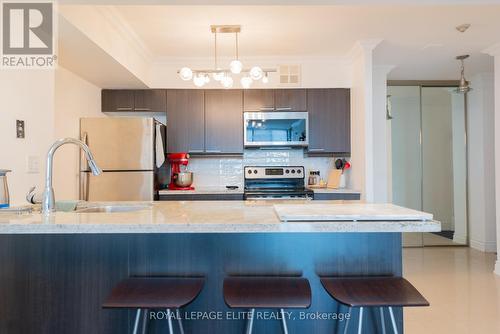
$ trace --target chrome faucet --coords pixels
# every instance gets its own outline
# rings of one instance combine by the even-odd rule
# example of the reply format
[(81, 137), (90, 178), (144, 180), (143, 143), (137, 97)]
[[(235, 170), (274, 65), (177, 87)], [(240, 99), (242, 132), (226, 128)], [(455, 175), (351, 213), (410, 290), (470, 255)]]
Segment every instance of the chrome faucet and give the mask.
[(79, 140), (72, 138), (64, 138), (66, 139), (61, 139), (55, 142), (48, 151), (46, 163), (46, 180), (44, 193), (42, 203), (42, 213), (47, 214), (55, 211), (55, 199), (54, 192), (52, 184), (53, 172), (53, 158), (54, 154), (59, 147), (65, 144), (74, 144), (78, 146), (83, 150), (89, 166), (94, 176), (100, 175), (102, 171), (98, 166), (95, 161), (93, 156), (88, 146), (83, 142)]

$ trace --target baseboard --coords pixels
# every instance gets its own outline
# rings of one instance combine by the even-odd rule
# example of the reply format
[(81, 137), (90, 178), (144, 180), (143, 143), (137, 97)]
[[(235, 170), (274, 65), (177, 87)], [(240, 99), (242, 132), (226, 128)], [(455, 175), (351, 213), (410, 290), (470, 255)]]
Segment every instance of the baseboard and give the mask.
[(477, 250), (484, 252), (490, 253), (494, 253), (497, 252), (497, 247), (496, 242), (492, 241), (493, 242), (485, 242), (471, 239), (470, 242), (470, 247)]
[(495, 274), (500, 276), (500, 259), (497, 259), (495, 267)]
[(457, 235), (456, 232), (453, 236), (453, 241), (456, 243), (466, 245), (467, 243), (467, 237), (464, 235)]

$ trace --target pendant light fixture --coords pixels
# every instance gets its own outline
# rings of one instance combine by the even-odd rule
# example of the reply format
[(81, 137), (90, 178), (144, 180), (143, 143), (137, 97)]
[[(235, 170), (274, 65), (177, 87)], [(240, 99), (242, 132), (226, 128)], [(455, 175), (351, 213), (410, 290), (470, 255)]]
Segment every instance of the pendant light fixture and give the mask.
[(456, 92), (465, 94), (470, 91), (472, 90), (469, 83), (465, 78), (464, 71), (464, 60), (470, 57), (468, 56), (470, 55), (460, 55), (462, 56), (457, 56), (456, 59), (460, 61), (461, 67), (461, 75), (459, 83), (459, 85), (456, 90)]
[[(239, 34), (241, 31), (241, 26), (237, 25), (211, 25), (211, 31), (214, 35), (214, 68), (206, 70), (205, 69), (197, 70), (188, 67), (184, 67), (177, 71), (181, 79), (185, 81), (193, 80), (194, 85), (201, 88), (206, 84), (210, 82), (210, 77), (215, 81), (219, 82), (225, 88), (229, 88), (233, 87), (234, 81), (232, 75), (242, 75), (240, 82), (243, 88), (251, 88), (252, 82), (261, 80), (265, 84), (269, 82), (268, 73), (278, 72), (272, 68), (264, 69), (258, 66), (254, 66), (249, 69), (245, 69), (239, 58)], [(230, 33), (235, 35), (235, 58), (229, 64), (229, 68), (220, 68), (218, 62), (218, 36), (219, 32), (225, 34)]]

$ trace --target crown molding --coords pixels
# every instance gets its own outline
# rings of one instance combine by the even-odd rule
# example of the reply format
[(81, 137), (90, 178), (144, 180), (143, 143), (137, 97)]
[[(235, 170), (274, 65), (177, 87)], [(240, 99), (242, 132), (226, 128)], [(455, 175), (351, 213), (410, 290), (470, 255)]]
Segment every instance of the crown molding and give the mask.
[(347, 58), (351, 60), (351, 61), (358, 57), (359, 56), (365, 53), (371, 53), (379, 44), (383, 42), (383, 39), (367, 39), (365, 40), (358, 40), (347, 54)]
[(147, 63), (151, 63), (154, 58), (152, 53), (147, 46), (135, 31), (117, 9), (115, 6), (96, 6), (97, 9), (101, 14), (117, 31), (120, 35)]
[(500, 56), (500, 43), (495, 44), (483, 50), (482, 53), (487, 54), (491, 56)]

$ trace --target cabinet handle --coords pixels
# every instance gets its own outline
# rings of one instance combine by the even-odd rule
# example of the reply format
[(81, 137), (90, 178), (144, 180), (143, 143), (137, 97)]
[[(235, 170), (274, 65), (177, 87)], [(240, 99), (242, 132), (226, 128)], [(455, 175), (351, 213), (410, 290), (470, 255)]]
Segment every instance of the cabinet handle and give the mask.
[(117, 107), (116, 110), (119, 111), (132, 111), (132, 108), (130, 107)]
[(136, 111), (151, 111), (151, 109), (149, 108), (135, 108)]
[(206, 150), (206, 153), (220, 153), (223, 151), (219, 150)]
[(274, 109), (274, 107), (260, 107), (259, 110), (262, 111), (273, 111)]
[(204, 153), (204, 150), (190, 150), (187, 152), (192, 153)]
[(313, 148), (308, 148), (308, 151), (311, 152), (318, 152), (325, 151), (325, 149), (323, 148), (315, 148), (317, 149)]
[(276, 108), (275, 109), (275, 110), (280, 111), (287, 111), (292, 110), (292, 107), (278, 107)]

